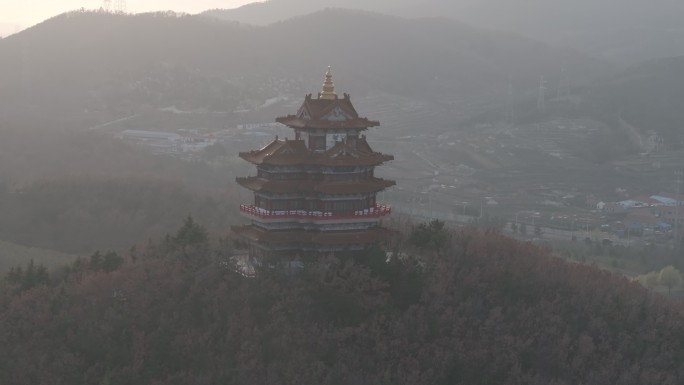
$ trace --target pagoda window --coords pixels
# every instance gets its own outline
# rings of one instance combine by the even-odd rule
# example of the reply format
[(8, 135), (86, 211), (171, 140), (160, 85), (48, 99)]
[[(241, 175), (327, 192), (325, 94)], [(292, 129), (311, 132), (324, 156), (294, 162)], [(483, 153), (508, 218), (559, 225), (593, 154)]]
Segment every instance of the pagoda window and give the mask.
[(353, 211), (355, 202), (351, 201), (341, 201), (339, 202), (335, 202), (335, 210), (340, 211)]
[(351, 173), (358, 172), (358, 167), (346, 167), (341, 169), (342, 172)]
[(263, 198), (263, 197), (256, 196), (255, 199), (255, 206), (262, 208), (267, 207), (268, 203), (268, 200)]
[(289, 209), (289, 204), (290, 202), (286, 200), (276, 200), (271, 202), (271, 210), (280, 211), (290, 210)]
[(326, 148), (326, 140), (325, 136), (310, 136), (310, 142), (309, 140), (310, 148), (311, 150), (318, 151), (324, 151)]
[(309, 143), (309, 133), (304, 131), (301, 131), (297, 130), (296, 133), (296, 139), (299, 140), (303, 140), (306, 146), (308, 147)]
[(326, 135), (326, 150), (331, 148), (335, 146), (338, 142), (342, 142), (346, 139), (346, 135), (345, 133), (341, 133), (337, 132), (339, 133), (330, 133)]

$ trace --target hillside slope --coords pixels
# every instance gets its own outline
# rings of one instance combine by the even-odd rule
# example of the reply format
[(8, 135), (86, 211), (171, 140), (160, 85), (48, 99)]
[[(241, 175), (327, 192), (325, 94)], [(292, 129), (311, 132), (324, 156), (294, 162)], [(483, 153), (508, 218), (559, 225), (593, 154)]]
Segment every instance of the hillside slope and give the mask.
[(427, 268), (422, 270), (409, 261), (384, 263), (384, 253), (371, 254), (357, 260), (330, 256), (294, 275), (269, 269), (253, 280), (208, 263), (213, 255), (220, 262), (227, 250), (210, 246), (201, 238), (188, 245), (177, 236), (134, 252), (117, 271), (104, 272), (83, 261), (72, 268), (65, 280), (17, 294), (18, 288), (6, 284), (0, 292), (0, 381), (4, 384), (215, 384), (315, 383), (320, 384), (560, 384), (678, 384), (684, 378), (682, 304), (672, 303), (623, 278), (592, 267), (566, 263), (533, 246), (494, 234), (467, 230), (453, 235), (453, 244), (426, 260)]
[(618, 116), (641, 131), (646, 136), (650, 131), (659, 134), (664, 140), (664, 145), (671, 149), (681, 149), (684, 145), (684, 133), (681, 129), (681, 125), (684, 120), (684, 111), (681, 107), (684, 103), (684, 56), (649, 61), (641, 65), (632, 67), (605, 81), (584, 90), (587, 97), (586, 108), (607, 115)]

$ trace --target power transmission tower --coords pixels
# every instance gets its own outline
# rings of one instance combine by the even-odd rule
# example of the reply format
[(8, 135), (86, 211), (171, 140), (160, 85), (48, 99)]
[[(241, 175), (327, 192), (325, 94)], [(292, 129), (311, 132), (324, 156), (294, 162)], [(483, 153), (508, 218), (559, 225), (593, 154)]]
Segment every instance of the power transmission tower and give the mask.
[(109, 12), (111, 8), (111, 0), (103, 0), (103, 3), (102, 8), (103, 8), (105, 12)]
[(114, 12), (119, 13), (126, 13), (127, 11), (126, 0), (114, 0)]
[(539, 86), (538, 95), (537, 107), (538, 111), (542, 113), (546, 112), (546, 82), (543, 75), (541, 75), (540, 78), (540, 82)]

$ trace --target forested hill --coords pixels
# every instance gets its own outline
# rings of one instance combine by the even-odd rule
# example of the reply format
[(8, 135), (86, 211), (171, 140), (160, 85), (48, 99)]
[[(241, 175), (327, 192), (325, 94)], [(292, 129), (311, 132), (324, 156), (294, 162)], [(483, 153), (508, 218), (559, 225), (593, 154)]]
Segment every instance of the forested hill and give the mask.
[[(0, 384), (217, 384), (513, 384), (538, 385), (557, 384), (681, 384), (684, 374), (683, 308), (617, 275), (588, 266), (567, 263), (528, 243), (520, 243), (497, 234), (466, 230), (451, 234), (452, 243), (439, 250), (422, 250), (420, 262), (411, 257), (386, 263), (384, 253), (371, 253), (359, 259), (332, 255), (297, 272), (269, 268), (250, 280), (220, 266), (230, 248), (225, 242), (213, 246), (200, 226), (188, 220), (179, 231), (162, 242), (133, 251), (122, 260), (115, 255), (97, 255), (77, 263), (68, 270), (52, 274), (52, 281), (44, 285), (44, 272), (28, 286), (16, 270), (0, 291)], [(399, 247), (412, 256), (419, 252), (400, 242)]]
[(385, 93), (445, 102), (505, 95), (510, 77), (519, 92), (536, 89), (540, 73), (559, 74), (563, 64), (568, 62), (580, 77), (588, 78), (605, 69), (603, 65), (576, 53), (561, 50), (512, 34), (475, 29), (448, 19), (405, 19), (358, 11), (326, 10), (264, 27), (253, 27), (196, 16), (179, 16), (167, 13), (132, 15), (117, 15), (100, 12), (74, 12), (58, 16), (20, 33), (0, 40), (0, 117), (42, 119), (46, 125), (73, 127), (89, 126), (135, 114), (150, 108), (175, 106), (181, 109), (229, 112), (252, 105), (259, 106), (272, 97), (315, 92), (319, 87), (321, 73), (331, 64), (336, 68), (336, 82), (355, 95)]
[(594, 87), (588, 88), (585, 93), (587, 97), (587, 108), (592, 110), (597, 114), (619, 116), (625, 121), (641, 130), (645, 134), (649, 131), (654, 131), (664, 138), (666, 146), (673, 149), (680, 149), (684, 144), (684, 134), (681, 129), (681, 124), (684, 119), (684, 111), (682, 107), (684, 103), (684, 56), (649, 61), (641, 65), (630, 68)]

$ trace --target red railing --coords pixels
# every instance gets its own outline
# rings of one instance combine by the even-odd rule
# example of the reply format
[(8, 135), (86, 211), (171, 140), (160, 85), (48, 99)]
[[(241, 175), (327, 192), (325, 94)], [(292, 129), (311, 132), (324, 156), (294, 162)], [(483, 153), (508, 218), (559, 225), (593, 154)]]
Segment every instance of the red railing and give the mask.
[(240, 205), (240, 211), (251, 216), (263, 219), (301, 219), (324, 220), (358, 219), (377, 218), (391, 214), (391, 207), (382, 205), (378, 205), (373, 208), (351, 212), (338, 213), (318, 211), (294, 210), (267, 210), (259, 208), (253, 205)]

